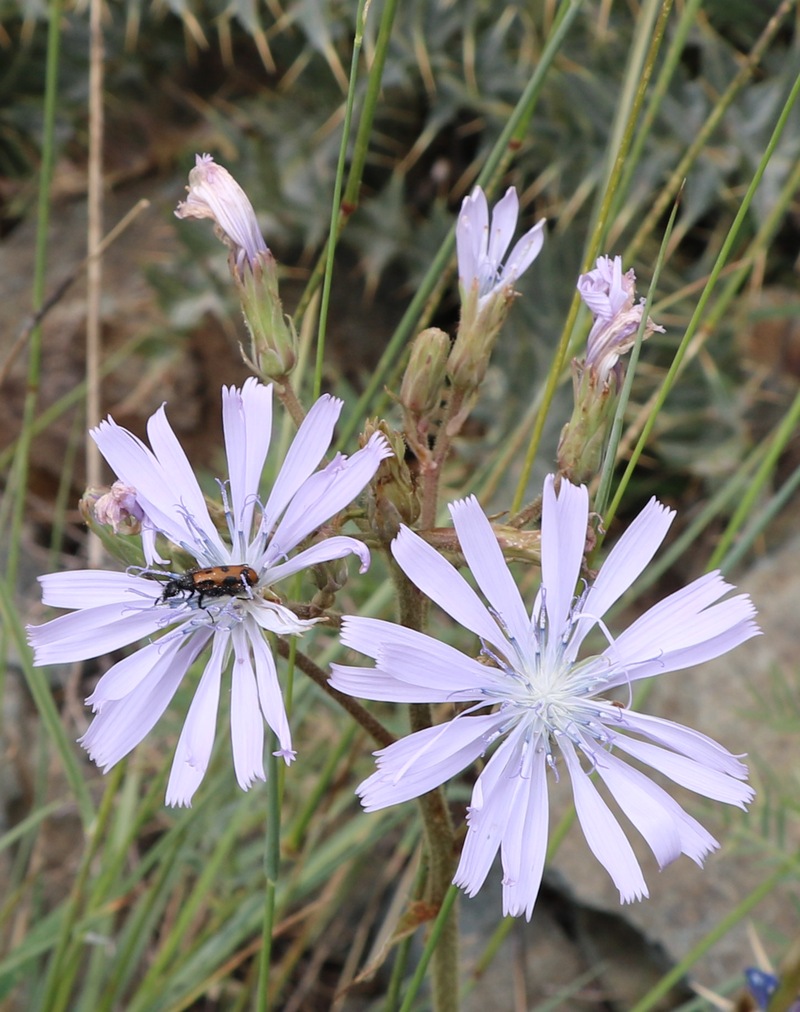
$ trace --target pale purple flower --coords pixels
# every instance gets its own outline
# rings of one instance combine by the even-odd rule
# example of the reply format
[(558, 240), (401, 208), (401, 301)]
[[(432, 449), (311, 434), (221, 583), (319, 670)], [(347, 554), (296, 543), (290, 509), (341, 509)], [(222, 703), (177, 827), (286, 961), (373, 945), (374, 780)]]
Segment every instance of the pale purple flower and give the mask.
[(196, 155), (196, 164), (189, 174), (188, 195), (185, 201), (179, 203), (174, 213), (178, 218), (210, 218), (215, 222), (227, 243), (233, 251), (237, 265), (241, 270), (246, 259), (252, 269), (261, 255), (269, 252), (261, 233), (253, 207), (245, 192), (228, 171), (216, 163), (210, 154)]
[[(391, 449), (380, 434), (349, 458), (338, 455), (320, 471), (316, 470), (329, 447), (343, 402), (327, 395), (318, 400), (298, 430), (269, 495), (261, 499), (260, 481), (271, 438), (272, 389), (251, 378), (240, 388), (222, 389), (224, 434), (229, 479), (220, 485), (229, 538), (222, 539), (188, 460), (166, 418), (163, 405), (148, 421), (149, 446), (109, 418), (91, 432), (94, 440), (121, 482), (133, 489), (148, 532), (159, 532), (194, 558), (199, 569), (228, 566), (248, 576), (227, 592), (204, 596), (181, 587), (181, 575), (158, 568), (124, 572), (78, 571), (41, 576), (44, 604), (74, 611), (28, 631), (37, 665), (74, 662), (104, 655), (145, 637), (150, 642), (106, 671), (87, 701), (97, 714), (80, 743), (105, 772), (133, 749), (155, 725), (192, 664), (207, 647), (210, 652), (179, 739), (167, 789), (167, 804), (188, 806), (206, 771), (212, 750), (223, 671), (231, 667), (231, 735), (235, 773), (242, 790), (263, 777), (264, 719), (276, 735), (280, 755), (288, 764), (295, 756), (276, 669), (264, 632), (286, 635), (303, 633), (314, 621), (299, 619), (270, 589), (279, 581), (313, 565), (355, 553), (366, 570), (370, 552), (360, 540), (344, 536), (328, 537), (290, 556), (294, 549), (360, 493)], [(153, 538), (142, 538), (148, 566), (157, 561)]]
[[(596, 262), (596, 268), (580, 276), (577, 285), (580, 296), (594, 316), (594, 322), (587, 340), (586, 367), (593, 369), (601, 380), (605, 379), (616, 364), (620, 356), (626, 353), (633, 345), (639, 329), (644, 308), (644, 301), (634, 305), (635, 273), (632, 268), (623, 274), (621, 257), (600, 256)], [(654, 332), (664, 333), (664, 328), (657, 325), (648, 317), (644, 334), (644, 340)]]
[(139, 533), (144, 514), (136, 499), (136, 490), (120, 481), (115, 481), (108, 491), (98, 497), (94, 504), (93, 512), (98, 523), (111, 527), (114, 533), (129, 532)]
[(519, 210), (519, 202), (515, 188), (511, 186), (493, 208), (490, 220), (486, 196), (480, 187), (475, 187), (472, 193), (463, 200), (456, 228), (456, 238), (459, 279), (465, 299), (473, 287), (477, 288), (479, 311), (494, 295), (507, 289), (512, 289), (518, 279), (537, 257), (543, 245), (545, 219), (541, 220), (518, 240), (508, 258), (504, 258), (516, 230)]
[[(705, 735), (667, 720), (635, 712), (600, 695), (645, 677), (664, 674), (715, 658), (758, 633), (752, 603), (745, 594), (720, 600), (731, 588), (717, 572), (709, 573), (649, 609), (614, 639), (601, 618), (647, 566), (666, 534), (674, 514), (653, 498), (612, 549), (593, 585), (575, 597), (586, 537), (589, 503), (586, 489), (563, 481), (557, 496), (552, 475), (545, 482), (541, 533), (542, 581), (530, 615), (506, 564), (491, 526), (474, 497), (449, 506), (462, 551), (488, 606), (448, 561), (406, 527), (393, 542), (393, 556), (407, 576), (448, 614), (481, 637), (482, 662), (424, 634), (382, 620), (354, 617), (344, 619), (342, 643), (375, 659), (375, 668), (334, 665), (332, 684), (341, 691), (369, 699), (456, 704), (463, 709), (449, 722), (414, 733), (377, 753), (378, 770), (357, 788), (368, 812), (414, 798), (441, 785), (495, 746), (472, 791), (465, 845), (454, 881), (471, 896), (481, 888), (499, 848), (503, 867), (503, 912), (530, 918), (540, 886), (548, 835), (548, 773), (557, 784), (560, 771), (568, 773), (579, 822), (591, 851), (609, 873), (625, 902), (648, 895), (641, 868), (617, 818), (596, 787), (600, 782), (649, 845), (661, 867), (685, 853), (699, 864), (718, 842), (659, 786), (625, 760), (631, 757), (700, 795), (742, 807), (753, 797), (742, 761)], [(578, 657), (586, 635), (596, 626), (608, 643), (603, 650)]]
[(635, 272), (631, 269), (622, 274), (622, 257), (618, 255), (612, 259), (607, 256), (598, 256), (595, 269), (579, 276), (577, 287), (582, 299), (594, 316), (596, 323), (609, 321), (621, 311), (632, 306), (635, 292)]

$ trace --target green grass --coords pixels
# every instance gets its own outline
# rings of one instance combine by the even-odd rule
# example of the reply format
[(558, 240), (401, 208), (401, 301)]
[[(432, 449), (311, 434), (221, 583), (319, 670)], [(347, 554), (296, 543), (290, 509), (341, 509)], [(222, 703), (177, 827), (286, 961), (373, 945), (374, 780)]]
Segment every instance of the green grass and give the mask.
[[(347, 400), (338, 435), (348, 453), (369, 416), (401, 422), (393, 399), (413, 335), (431, 323), (455, 334), (458, 313), (452, 229), (461, 200), (477, 180), (497, 197), (512, 183), (521, 193), (524, 224), (550, 219), (544, 253), (522, 280), (478, 404), (444, 471), (439, 502), (474, 491), (494, 514), (516, 509), (536, 496), (571, 408), (570, 358), (580, 353), (590, 322), (575, 296), (575, 281), (599, 253), (621, 253), (665, 331), (642, 346), (608, 484), (606, 519), (629, 520), (652, 494), (679, 508), (676, 536), (644, 578), (668, 588), (715, 565), (735, 580), (777, 526), (787, 538), (798, 477), (796, 362), (800, 122), (795, 101), (800, 69), (796, 5), (735, 0), (675, 4), (433, 2), (372, 3), (354, 61), (358, 3), (171, 4), (156, 8), (130, 1), (110, 7), (104, 28), (106, 129), (126, 157), (141, 147), (154, 193), (172, 179), (177, 200), (195, 150), (209, 150), (232, 170), (251, 198), (282, 268), (286, 308), (294, 312), (305, 351), (294, 385), (306, 406), (318, 382)], [(105, 778), (73, 742), (86, 727), (74, 697), (88, 694), (101, 666), (70, 673), (34, 670), (21, 628), (43, 618), (27, 583), (53, 534), (60, 566), (86, 562), (87, 547), (64, 491), (86, 481), (68, 455), (61, 495), (43, 506), (34, 481), (47, 433), (67, 446), (76, 396), (53, 400), (47, 328), (29, 334), (24, 371), (4, 377), (23, 409), (3, 443), (3, 580), (0, 590), (4, 684), (9, 701), (23, 693), (27, 714), (22, 732), (6, 705), (3, 762), (26, 775), (6, 790), (0, 847), (5, 887), (0, 903), (0, 1002), (10, 1009), (128, 1010), (329, 1008), (338, 993), (344, 1008), (429, 1008), (427, 992), (409, 991), (424, 943), (417, 865), (423, 837), (411, 805), (364, 817), (352, 789), (372, 769), (371, 742), (330, 699), (296, 670), (291, 720), (300, 760), (265, 787), (244, 794), (235, 786), (223, 704), (213, 762), (190, 811), (164, 808), (165, 776), (194, 685), (184, 686), (154, 733)], [(82, 172), (87, 159), (88, 13), (83, 8), (1, 3), (0, 121), (1, 235), (38, 221), (38, 259), (28, 307), (32, 312), (63, 277), (47, 221), (63, 212), (63, 198), (51, 198), (70, 165)], [(167, 400), (193, 397), (174, 382), (206, 306), (240, 339), (239, 314), (220, 247), (201, 224), (170, 222), (172, 256), (148, 267), (165, 326), (112, 355), (115, 375), (148, 367)], [(748, 842), (764, 869), (760, 887), (721, 913), (717, 929), (677, 959), (677, 968), (635, 1006), (642, 1012), (719, 937), (746, 921), (756, 900), (795, 878), (796, 801), (772, 785), (767, 813), (748, 827)], [(351, 577), (335, 608), (394, 616), (387, 566), (377, 557), (368, 577)], [(339, 651), (329, 631), (299, 644), (323, 668)], [(405, 715), (377, 703), (370, 708), (397, 734), (405, 732)], [(448, 791), (459, 825), (471, 780), (462, 777)], [(776, 695), (795, 701), (795, 670), (775, 675)], [(798, 731), (797, 706), (776, 705), (780, 719)], [(512, 945), (501, 925), (485, 951)], [(6, 320), (4, 356), (22, 320)], [(769, 347), (762, 337), (765, 318), (780, 336)], [(269, 961), (258, 959), (265, 930), (272, 940)], [(776, 939), (771, 958), (778, 963), (789, 940)]]

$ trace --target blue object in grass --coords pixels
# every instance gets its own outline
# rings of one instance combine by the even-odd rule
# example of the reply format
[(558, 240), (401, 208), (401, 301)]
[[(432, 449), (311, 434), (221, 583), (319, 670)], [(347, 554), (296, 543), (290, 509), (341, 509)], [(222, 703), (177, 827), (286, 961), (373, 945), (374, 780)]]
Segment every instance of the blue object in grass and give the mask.
[(760, 1010), (766, 1010), (770, 999), (777, 989), (779, 981), (777, 977), (754, 967), (745, 969), (744, 974), (749, 991), (757, 1003)]
[[(767, 1010), (771, 999), (778, 987), (779, 983), (779, 977), (753, 967), (745, 969), (744, 974), (749, 991), (758, 1004), (759, 1010)], [(800, 1012), (800, 997), (790, 1005), (788, 1012)]]

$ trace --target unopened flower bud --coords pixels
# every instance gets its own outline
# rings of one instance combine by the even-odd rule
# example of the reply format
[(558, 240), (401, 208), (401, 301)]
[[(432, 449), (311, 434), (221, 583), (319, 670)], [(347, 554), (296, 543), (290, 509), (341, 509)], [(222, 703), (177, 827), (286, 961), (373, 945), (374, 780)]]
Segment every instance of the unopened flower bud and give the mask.
[(348, 570), (347, 559), (335, 559), (312, 567), (310, 573), (318, 589), (311, 602), (312, 606), (320, 610), (330, 609), (335, 603), (335, 595), (346, 583), (348, 579)]
[(574, 406), (571, 420), (562, 428), (557, 451), (558, 473), (574, 484), (587, 484), (599, 473), (618, 398), (621, 371), (612, 370), (605, 380), (600, 380), (596, 372), (574, 359), (572, 364), (574, 395)]
[(297, 338), (292, 323), (284, 314), (278, 288), (276, 260), (268, 250), (258, 255), (252, 268), (233, 266), (233, 275), (239, 294), (244, 317), (252, 342), (252, 358), (262, 375), (271, 379), (279, 380), (289, 375), (297, 361)]
[(368, 517), (371, 527), (384, 544), (389, 544), (399, 531), (400, 524), (413, 525), (418, 518), (420, 511), (420, 504), (414, 478), (405, 459), (405, 444), (401, 434), (389, 428), (385, 422), (374, 420), (367, 423), (364, 433), (360, 438), (361, 445), (365, 445), (376, 431), (384, 433), (393, 451), (393, 455), (383, 459), (369, 486), (368, 505)]
[(448, 356), (450, 351), (450, 338), (446, 333), (438, 328), (428, 328), (417, 335), (412, 345), (410, 357), (402, 382), (400, 394), (400, 401), (408, 419), (413, 420), (415, 429), (420, 421), (430, 419), (436, 412), (440, 404)]

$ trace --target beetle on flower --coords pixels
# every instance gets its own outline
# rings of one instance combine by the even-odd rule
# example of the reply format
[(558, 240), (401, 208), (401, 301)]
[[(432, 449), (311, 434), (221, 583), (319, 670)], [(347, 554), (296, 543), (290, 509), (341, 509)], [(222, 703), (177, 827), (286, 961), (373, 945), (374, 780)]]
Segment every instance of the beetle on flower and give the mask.
[[(744, 764), (717, 742), (689, 728), (618, 705), (601, 694), (649, 676), (661, 675), (715, 658), (758, 633), (752, 602), (745, 594), (721, 599), (731, 588), (716, 571), (705, 575), (648, 610), (614, 639), (601, 618), (645, 569), (665, 536), (675, 514), (653, 498), (610, 552), (593, 585), (575, 598), (590, 512), (587, 489), (562, 481), (557, 495), (552, 475), (544, 487), (541, 536), (542, 583), (529, 614), (505, 562), (490, 523), (474, 497), (449, 505), (461, 549), (489, 607), (455, 569), (413, 531), (404, 527), (391, 546), (395, 559), (410, 580), (452, 617), (481, 638), (481, 661), (425, 634), (374, 618), (348, 617), (343, 623), (342, 643), (374, 659), (374, 668), (333, 664), (332, 686), (352, 695), (384, 701), (455, 703), (464, 708), (452, 720), (414, 733), (376, 753), (378, 769), (356, 789), (368, 812), (414, 798), (443, 784), (493, 747), (494, 751), (475, 783), (467, 816), (468, 832), (454, 881), (472, 897), (483, 884), (499, 848), (503, 865), (503, 913), (531, 917), (541, 881), (547, 844), (548, 812), (547, 778), (567, 769), (578, 818), (590, 849), (611, 876), (624, 903), (648, 895), (641, 868), (619, 822), (595, 786), (594, 773), (650, 847), (661, 867), (685, 853), (699, 864), (718, 842), (662, 788), (619, 756), (630, 756), (697, 794), (742, 807), (753, 798)], [(609, 642), (601, 652), (578, 658), (586, 636), (597, 625)]]
[[(156, 724), (186, 673), (207, 646), (211, 650), (179, 738), (167, 790), (169, 805), (189, 805), (208, 765), (213, 745), (222, 675), (231, 661), (231, 736), (236, 777), (243, 790), (265, 776), (263, 763), (264, 719), (276, 735), (279, 755), (289, 764), (295, 756), (274, 660), (263, 633), (302, 634), (314, 621), (300, 619), (269, 590), (277, 582), (308, 567), (355, 553), (364, 572), (370, 556), (364, 543), (350, 536), (330, 536), (292, 555), (297, 546), (359, 495), (391, 449), (379, 433), (350, 458), (338, 455), (320, 471), (316, 470), (330, 445), (343, 402), (327, 395), (318, 400), (300, 426), (266, 502), (259, 500), (259, 485), (271, 438), (272, 388), (249, 378), (241, 388), (222, 388), (223, 424), (229, 479), (223, 497), (229, 539), (224, 541), (214, 523), (196, 477), (161, 408), (148, 421), (150, 447), (109, 418), (92, 431), (93, 438), (121, 482), (132, 491), (141, 516), (142, 544), (148, 568), (141, 572), (71, 571), (41, 576), (44, 604), (74, 611), (28, 630), (37, 665), (72, 662), (100, 656), (144, 637), (159, 636), (106, 671), (87, 701), (97, 714), (80, 743), (105, 771), (130, 752)], [(159, 568), (165, 561), (156, 553), (155, 534), (161, 534), (197, 561), (197, 568), (182, 577)], [(247, 578), (225, 584), (223, 568)], [(181, 587), (203, 589), (205, 594), (181, 593)]]

